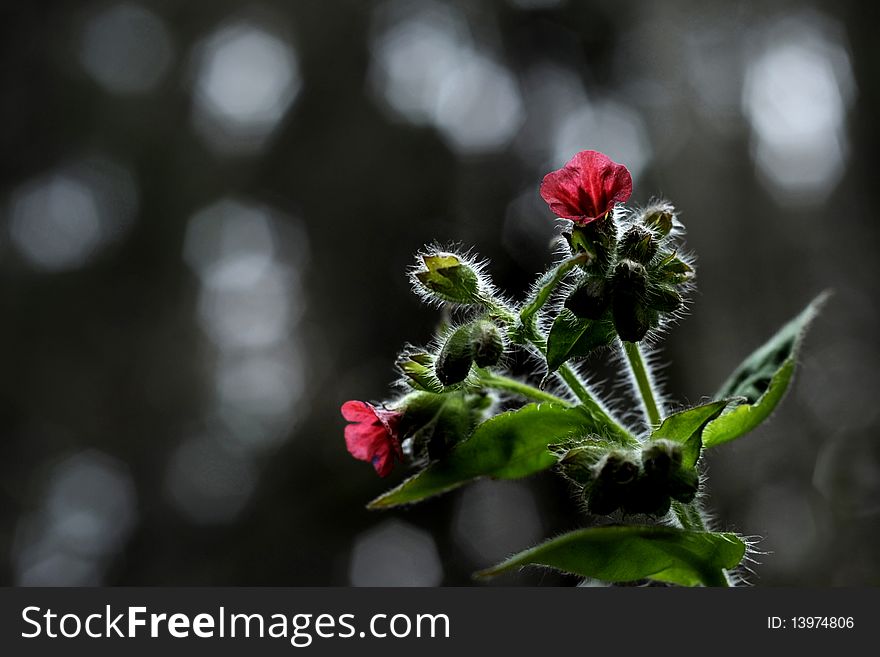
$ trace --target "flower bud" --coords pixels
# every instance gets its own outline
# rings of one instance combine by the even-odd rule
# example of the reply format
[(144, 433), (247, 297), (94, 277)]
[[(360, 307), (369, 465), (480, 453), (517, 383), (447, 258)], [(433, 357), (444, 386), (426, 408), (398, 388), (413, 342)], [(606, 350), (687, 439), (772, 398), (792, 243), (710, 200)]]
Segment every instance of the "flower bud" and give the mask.
[(632, 225), (623, 235), (618, 246), (618, 256), (623, 259), (629, 259), (644, 264), (648, 264), (656, 254), (658, 250), (658, 245), (651, 231), (643, 227), (636, 225)]
[(478, 275), (472, 266), (461, 260), (457, 255), (446, 253), (434, 253), (421, 256), (426, 269), (413, 272), (413, 276), (430, 295), (442, 301), (463, 304), (474, 304), (479, 302), (480, 296), (480, 284)]
[(671, 499), (666, 489), (665, 482), (657, 481), (643, 473), (628, 489), (628, 495), (622, 506), (627, 513), (638, 513), (659, 516), (665, 515), (669, 511), (671, 504)]
[(674, 209), (669, 203), (660, 203), (660, 204), (648, 207), (643, 212), (640, 218), (641, 223), (646, 227), (661, 237), (667, 236), (671, 231), (674, 225)]
[(582, 266), (585, 270), (603, 273), (607, 270), (612, 260), (617, 241), (617, 231), (612, 215), (609, 213), (584, 226), (574, 226), (571, 232), (563, 233), (573, 253), (587, 252), (591, 257), (588, 264)]
[(660, 312), (671, 313), (679, 309), (683, 305), (682, 297), (671, 287), (667, 285), (659, 285), (649, 290), (648, 301), (648, 305), (652, 308)]
[(652, 327), (656, 325), (658, 320), (656, 312), (642, 305), (634, 300), (628, 300), (615, 297), (613, 307), (613, 315), (615, 330), (622, 341), (635, 343), (641, 341)]
[(409, 353), (404, 352), (398, 359), (396, 363), (398, 368), (408, 380), (408, 384), (417, 390), (437, 393), (442, 392), (442, 386), (439, 385), (433, 372), (434, 357), (423, 352)]
[(615, 295), (618, 296), (622, 295), (641, 299), (645, 297), (647, 286), (647, 273), (645, 267), (639, 262), (629, 259), (622, 259), (617, 264), (615, 268), (612, 280)]
[(597, 475), (596, 464), (606, 456), (606, 450), (600, 447), (587, 444), (570, 447), (563, 445), (555, 445), (550, 448), (559, 458), (558, 467), (564, 475), (573, 481), (583, 486), (591, 486)]
[(681, 445), (667, 440), (655, 440), (647, 444), (642, 451), (642, 463), (645, 476), (656, 481), (666, 481), (676, 471), (680, 469), (682, 458)]
[(488, 367), (496, 365), (500, 360), (504, 350), (504, 339), (501, 332), (495, 324), (487, 320), (480, 320), (473, 324), (471, 336), (471, 343), (474, 363), (479, 367)]
[(585, 489), (589, 512), (599, 515), (608, 515), (625, 503), (629, 496), (628, 488), (637, 480), (639, 473), (639, 465), (627, 455), (619, 452), (611, 452), (601, 461), (596, 466), (597, 475), (592, 486)]
[(669, 493), (673, 499), (685, 503), (690, 503), (695, 497), (699, 487), (699, 476), (695, 468), (679, 468), (669, 479), (668, 487)]
[(435, 362), (435, 373), (440, 382), (445, 386), (453, 385), (462, 381), (467, 377), (473, 362), (473, 351), (471, 341), (471, 325), (465, 325), (457, 329), (448, 337)]
[(635, 480), (639, 473), (639, 466), (627, 455), (616, 452), (612, 452), (607, 455), (599, 473), (599, 479), (620, 486), (628, 484)]
[(604, 277), (600, 276), (589, 276), (566, 300), (564, 305), (578, 317), (584, 319), (599, 319), (608, 307), (610, 300), (608, 292), (608, 286)]
[(675, 253), (668, 253), (663, 258), (657, 270), (657, 278), (660, 282), (675, 285), (684, 283), (691, 279), (694, 275), (694, 270), (687, 262), (677, 257)]
[(647, 286), (647, 274), (643, 265), (634, 261), (626, 259), (617, 263), (612, 280), (613, 292), (612, 310), (615, 328), (621, 340), (629, 342), (637, 342), (644, 338), (647, 333), (658, 321), (656, 312), (646, 306), (645, 301)]
[(436, 460), (446, 455), (451, 448), (470, 433), (475, 425), (482, 419), (483, 405), (483, 396), (460, 392), (439, 394), (418, 392), (406, 396), (398, 404), (403, 412), (400, 424), (400, 435), (405, 440), (404, 447), (409, 444), (412, 455), (416, 460)]

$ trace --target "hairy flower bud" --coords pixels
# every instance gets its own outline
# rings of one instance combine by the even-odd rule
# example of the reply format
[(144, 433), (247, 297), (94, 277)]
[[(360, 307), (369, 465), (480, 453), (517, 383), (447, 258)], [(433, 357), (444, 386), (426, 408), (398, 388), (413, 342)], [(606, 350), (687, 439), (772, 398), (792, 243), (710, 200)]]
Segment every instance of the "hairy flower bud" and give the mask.
[(652, 308), (660, 312), (671, 313), (679, 309), (683, 303), (681, 295), (674, 289), (667, 285), (658, 285), (650, 290), (648, 296), (648, 305)]
[(587, 264), (583, 265), (584, 269), (602, 274), (606, 272), (612, 261), (617, 242), (617, 230), (612, 215), (608, 214), (584, 226), (574, 226), (570, 232), (563, 233), (573, 253), (587, 253), (591, 256)]
[(611, 452), (597, 464), (595, 469), (597, 473), (593, 485), (585, 490), (588, 508), (591, 513), (602, 515), (610, 514), (625, 503), (629, 496), (627, 489), (637, 480), (639, 473), (639, 465), (627, 454), (616, 452)]
[(416, 460), (436, 460), (446, 455), (451, 448), (471, 432), (473, 428), (482, 418), (482, 414), (485, 409), (485, 397), (479, 394), (460, 392), (439, 394), (416, 392), (406, 396), (397, 404), (403, 411), (399, 426), (400, 437), (404, 442), (404, 448), (408, 450)]
[(473, 267), (454, 254), (436, 252), (421, 256), (426, 269), (413, 272), (414, 279), (432, 296), (442, 301), (463, 304), (474, 304), (479, 302), (480, 296), (480, 283), (478, 274)]
[(438, 383), (433, 371), (434, 359), (432, 355), (422, 352), (404, 352), (398, 359), (396, 364), (401, 373), (406, 377), (409, 385), (416, 390), (438, 393), (442, 391), (442, 386)]
[(565, 307), (572, 311), (577, 317), (585, 319), (599, 319), (607, 308), (610, 301), (607, 282), (603, 276), (588, 276), (584, 282), (569, 295), (565, 302)]
[(647, 291), (647, 273), (643, 265), (634, 261), (626, 259), (620, 261), (615, 268), (612, 281), (613, 291), (612, 310), (615, 328), (621, 340), (628, 342), (637, 342), (644, 338), (647, 333), (657, 322), (656, 312), (647, 307), (645, 299)]
[(618, 246), (618, 256), (622, 259), (629, 259), (644, 264), (648, 264), (656, 254), (658, 250), (658, 245), (651, 231), (641, 226), (633, 225), (623, 235)]
[(682, 457), (681, 445), (667, 440), (654, 440), (647, 444), (642, 452), (642, 462), (645, 474), (649, 478), (659, 481), (666, 481), (672, 473), (680, 468)]
[(647, 273), (645, 267), (639, 262), (629, 259), (621, 259), (616, 266), (613, 275), (613, 286), (615, 295), (620, 297), (620, 295), (637, 298), (644, 298), (647, 288)]
[(585, 487), (592, 485), (597, 475), (596, 464), (606, 456), (607, 450), (594, 444), (588, 438), (581, 441), (566, 442), (549, 446), (550, 451), (559, 457), (558, 465), (561, 472), (567, 477), (578, 484)]
[(673, 499), (685, 503), (690, 503), (696, 496), (699, 486), (699, 476), (695, 468), (679, 468), (670, 478), (668, 484), (669, 493)]
[(479, 367), (490, 367), (499, 363), (505, 347), (503, 335), (495, 324), (487, 320), (479, 320), (473, 324), (471, 336), (471, 343), (474, 363)]
[(669, 505), (669, 498), (686, 503), (692, 501), (696, 495), (699, 485), (699, 475), (694, 467), (682, 467), (682, 446), (678, 443), (666, 440), (656, 440), (648, 443), (642, 450), (642, 463), (644, 480), (639, 491), (639, 500), (633, 499), (632, 506), (646, 513), (665, 513)]
[(641, 223), (660, 237), (665, 237), (671, 232), (674, 225), (674, 209), (669, 203), (658, 203), (660, 204), (650, 206), (643, 211), (640, 217)]
[(473, 351), (471, 341), (471, 325), (465, 325), (457, 329), (448, 337), (435, 361), (435, 373), (440, 382), (445, 386), (456, 384), (464, 380), (467, 376), (473, 363)]
[(643, 474), (629, 488), (629, 494), (623, 505), (624, 510), (628, 513), (639, 513), (657, 516), (665, 515), (669, 511), (671, 504), (671, 499), (667, 489), (666, 482), (657, 481), (650, 477)]
[(678, 285), (686, 282), (694, 277), (694, 270), (689, 264), (680, 258), (674, 253), (667, 253), (662, 259), (658, 267), (656, 276), (658, 281), (664, 283), (674, 285)]

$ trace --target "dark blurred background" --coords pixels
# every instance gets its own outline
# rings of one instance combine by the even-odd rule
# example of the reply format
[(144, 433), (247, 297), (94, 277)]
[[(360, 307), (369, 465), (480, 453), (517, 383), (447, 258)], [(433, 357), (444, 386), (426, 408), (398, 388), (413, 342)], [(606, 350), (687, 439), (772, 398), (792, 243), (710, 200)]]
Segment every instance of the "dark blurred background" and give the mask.
[[(425, 241), (458, 241), (489, 258), (495, 282), (516, 297), (549, 262), (553, 223), (536, 190), (543, 175), (583, 148), (599, 149), (631, 168), (637, 203), (661, 193), (678, 206), (700, 263), (692, 315), (671, 331), (664, 346), (666, 391), (682, 404), (712, 393), (737, 363), (825, 287), (837, 291), (806, 342), (799, 379), (771, 423), (709, 457), (710, 501), (723, 528), (761, 537), (755, 585), (880, 585), (880, 445), (878, 281), (877, 172), (880, 51), (878, 3), (828, 2), (464, 0), (124, 2), (3, 2), (0, 17), (0, 582), (8, 584), (462, 585), (473, 570), (583, 521), (567, 489), (549, 474), (520, 482), (483, 482), (404, 511), (368, 513), (363, 504), (403, 476), (383, 481), (345, 452), (339, 406), (346, 398), (382, 399), (393, 376), (392, 359), (404, 342), (427, 343), (438, 317), (412, 297), (403, 271)], [(570, 584), (572, 580), (529, 571), (500, 580), (500, 584)]]

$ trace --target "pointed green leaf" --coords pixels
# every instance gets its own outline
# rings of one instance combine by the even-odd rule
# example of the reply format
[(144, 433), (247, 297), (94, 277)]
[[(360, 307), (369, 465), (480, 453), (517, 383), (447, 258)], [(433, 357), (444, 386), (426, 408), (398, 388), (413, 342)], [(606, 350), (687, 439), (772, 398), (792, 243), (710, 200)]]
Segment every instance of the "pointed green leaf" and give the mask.
[(549, 372), (555, 371), (564, 363), (571, 358), (581, 357), (589, 355), (593, 350), (611, 343), (615, 335), (613, 324), (607, 316), (598, 320), (580, 319), (570, 309), (563, 308), (553, 323), (547, 341), (547, 363)]
[(784, 326), (766, 343), (747, 358), (737, 369), (718, 393), (719, 397), (739, 396), (745, 398), (746, 402), (735, 406), (710, 423), (703, 432), (703, 446), (710, 447), (728, 442), (744, 435), (766, 420), (786, 393), (794, 373), (798, 351), (806, 330), (829, 295), (824, 293), (815, 299), (796, 317)]
[(686, 586), (727, 586), (727, 581), (723, 570), (737, 567), (745, 553), (745, 545), (735, 534), (702, 532), (655, 526), (604, 526), (573, 531), (522, 552), (491, 568), (477, 573), (476, 577), (490, 577), (512, 569), (528, 565), (545, 566), (569, 573), (610, 582), (629, 582), (646, 578)]
[(694, 467), (699, 457), (702, 446), (701, 435), (706, 424), (718, 417), (730, 401), (725, 399), (707, 403), (675, 413), (665, 418), (660, 425), (651, 435), (651, 439), (666, 439), (682, 443), (682, 466), (690, 468)]
[(551, 467), (557, 462), (557, 457), (548, 450), (548, 445), (570, 438), (600, 432), (602, 428), (588, 411), (581, 407), (571, 408), (548, 403), (528, 405), (520, 409), (500, 414), (480, 424), (469, 438), (455, 447), (447, 456), (371, 502), (368, 508), (385, 508), (418, 501), (451, 490), (476, 478), (486, 476), (505, 479), (521, 478)]

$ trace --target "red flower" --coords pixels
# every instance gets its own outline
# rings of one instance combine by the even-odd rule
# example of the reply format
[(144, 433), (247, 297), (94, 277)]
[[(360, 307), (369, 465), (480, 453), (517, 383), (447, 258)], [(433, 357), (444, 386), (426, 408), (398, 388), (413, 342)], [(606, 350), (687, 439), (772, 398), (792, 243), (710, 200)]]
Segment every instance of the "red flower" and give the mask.
[(398, 460), (402, 460), (403, 456), (401, 445), (397, 434), (397, 426), (403, 414), (375, 407), (365, 402), (352, 400), (343, 404), (341, 408), (342, 415), (349, 423), (345, 428), (345, 438), (348, 451), (357, 459), (370, 462), (381, 477), (387, 476), (393, 468), (396, 456)]
[(583, 151), (576, 154), (564, 167), (545, 176), (541, 185), (540, 194), (557, 216), (573, 220), (576, 224), (584, 226), (603, 216), (612, 209), (615, 203), (627, 201), (632, 192), (632, 178), (626, 167), (616, 163), (602, 153), (595, 151)]

